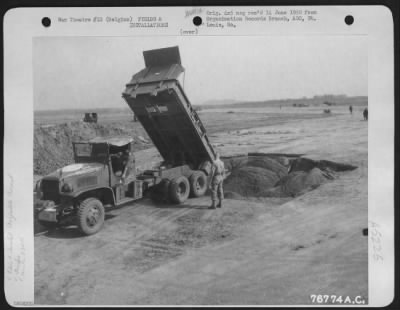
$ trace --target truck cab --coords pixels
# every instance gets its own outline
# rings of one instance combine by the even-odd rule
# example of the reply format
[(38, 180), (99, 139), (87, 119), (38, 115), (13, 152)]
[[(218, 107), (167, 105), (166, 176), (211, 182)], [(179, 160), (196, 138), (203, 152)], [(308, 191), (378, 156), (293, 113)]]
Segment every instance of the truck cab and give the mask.
[(133, 138), (123, 138), (96, 138), (89, 141), (73, 143), (74, 159), (75, 163), (56, 170), (37, 182), (36, 191), (39, 199), (44, 200), (43, 206), (37, 210), (38, 221), (44, 226), (55, 226), (74, 221), (84, 234), (92, 234), (100, 230), (104, 222), (105, 212), (105, 206), (115, 206), (141, 198), (143, 194), (143, 181), (136, 178), (135, 160), (133, 152)]

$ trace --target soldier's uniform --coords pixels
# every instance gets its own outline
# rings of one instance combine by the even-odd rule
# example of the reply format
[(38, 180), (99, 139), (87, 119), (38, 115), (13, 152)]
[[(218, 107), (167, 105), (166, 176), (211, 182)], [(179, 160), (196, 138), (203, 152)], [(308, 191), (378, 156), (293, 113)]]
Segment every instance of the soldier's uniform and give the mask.
[(123, 152), (125, 153), (120, 152), (114, 155), (115, 161), (114, 167), (115, 175), (119, 177), (123, 177), (129, 169), (128, 165), (130, 157), (130, 152), (128, 151)]
[(218, 198), (219, 201), (217, 207), (221, 207), (222, 206), (222, 202), (224, 198), (223, 189), (223, 182), (225, 174), (225, 169), (223, 161), (222, 161), (218, 158), (213, 162), (213, 166), (212, 168), (214, 172), (213, 175), (211, 182), (212, 198), (212, 204), (210, 208), (214, 209), (216, 206), (216, 202)]
[(364, 120), (368, 120), (368, 110), (366, 107), (363, 112)]

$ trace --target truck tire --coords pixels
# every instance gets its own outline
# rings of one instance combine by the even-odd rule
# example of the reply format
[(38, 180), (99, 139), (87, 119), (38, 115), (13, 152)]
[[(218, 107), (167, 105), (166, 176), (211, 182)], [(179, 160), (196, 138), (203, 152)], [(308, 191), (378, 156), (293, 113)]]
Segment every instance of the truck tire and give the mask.
[(105, 216), (105, 212), (104, 207), (100, 200), (93, 198), (86, 198), (80, 205), (78, 211), (78, 226), (82, 233), (87, 235), (91, 235), (97, 233), (102, 227), (104, 223)]
[(169, 191), (171, 201), (175, 203), (182, 203), (186, 201), (189, 196), (190, 191), (190, 187), (188, 179), (184, 176), (180, 176), (180, 177), (173, 179), (170, 184)]
[(190, 186), (190, 192), (192, 197), (199, 197), (204, 195), (207, 189), (207, 178), (204, 172), (202, 171), (196, 171), (190, 176), (189, 180)]

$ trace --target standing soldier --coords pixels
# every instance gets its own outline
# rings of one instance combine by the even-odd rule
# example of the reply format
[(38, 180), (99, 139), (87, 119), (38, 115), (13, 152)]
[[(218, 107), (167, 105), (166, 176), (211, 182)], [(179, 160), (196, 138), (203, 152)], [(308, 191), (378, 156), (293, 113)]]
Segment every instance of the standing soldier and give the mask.
[(352, 114), (353, 109), (351, 105), (349, 107), (350, 114)]
[[(216, 209), (216, 207), (221, 208), (222, 206), (222, 202), (224, 198), (223, 189), (223, 181), (225, 177), (225, 169), (224, 164), (222, 160), (220, 160), (220, 155), (218, 152), (216, 155), (216, 160), (213, 162), (212, 169), (211, 187), (212, 193), (212, 205), (208, 208), (211, 209)], [(216, 205), (217, 198), (219, 199), (219, 203)]]
[(368, 110), (366, 107), (363, 112), (364, 120), (368, 120)]

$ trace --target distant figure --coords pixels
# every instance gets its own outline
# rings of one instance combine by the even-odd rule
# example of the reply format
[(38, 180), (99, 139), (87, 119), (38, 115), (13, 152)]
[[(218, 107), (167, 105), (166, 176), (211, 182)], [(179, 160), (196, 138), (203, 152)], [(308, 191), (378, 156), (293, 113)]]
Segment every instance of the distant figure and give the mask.
[(363, 112), (363, 114), (364, 120), (368, 120), (368, 108), (365, 108)]
[(353, 108), (350, 104), (349, 109), (351, 115), (353, 111)]
[[(224, 198), (223, 189), (223, 181), (225, 177), (225, 169), (224, 164), (220, 157), (219, 153), (217, 153), (216, 156), (216, 160), (213, 162), (212, 167), (211, 189), (212, 191), (212, 205), (208, 208), (211, 209), (216, 209), (216, 207), (221, 208), (222, 206), (222, 202)], [(217, 206), (216, 204), (217, 199), (218, 197), (219, 202)]]

